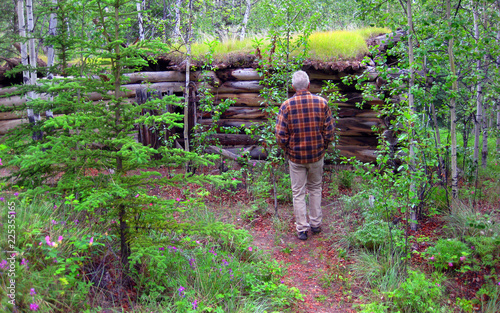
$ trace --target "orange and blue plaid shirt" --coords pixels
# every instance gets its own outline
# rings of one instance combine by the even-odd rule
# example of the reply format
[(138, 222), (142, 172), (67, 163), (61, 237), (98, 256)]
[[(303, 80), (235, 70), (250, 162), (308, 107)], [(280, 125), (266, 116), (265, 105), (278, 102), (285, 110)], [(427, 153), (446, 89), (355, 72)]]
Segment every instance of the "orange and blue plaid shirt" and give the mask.
[(326, 99), (312, 94), (306, 90), (304, 91), (297, 91), (293, 97), (285, 101), (280, 107), (277, 119), (276, 128), (276, 136), (278, 145), (284, 150), (286, 154), (292, 162), (301, 164), (317, 162), (323, 157), (329, 144), (334, 140), (334, 120)]

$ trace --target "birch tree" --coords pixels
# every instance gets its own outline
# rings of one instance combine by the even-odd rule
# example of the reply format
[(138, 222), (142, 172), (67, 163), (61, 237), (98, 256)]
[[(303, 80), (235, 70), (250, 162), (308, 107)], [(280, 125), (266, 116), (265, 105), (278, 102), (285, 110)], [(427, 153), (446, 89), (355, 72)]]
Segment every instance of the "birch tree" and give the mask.
[[(52, 68), (54, 66), (55, 60), (55, 55), (54, 46), (55, 45), (51, 44), (47, 47), (47, 66), (49, 69), (48, 76), (47, 74), (47, 79), (51, 80), (55, 77), (54, 76)], [(53, 11), (50, 15), (48, 36), (51, 37), (50, 36), (54, 37), (56, 36), (57, 26), (57, 20), (56, 15)], [(53, 114), (52, 110), (47, 110), (46, 113), (46, 118), (53, 118)], [(56, 8), (57, 6), (57, 0), (52, 0), (53, 7)]]
[[(479, 166), (479, 152), (480, 138), (481, 130), (483, 126), (483, 114), (482, 91), (482, 80), (479, 78), (476, 83), (476, 112), (474, 122), (474, 150), (473, 157), (474, 167), (477, 169)], [(479, 22), (478, 3), (475, 1), (473, 1), (472, 6), (474, 27), (474, 38), (476, 45), (475, 53), (479, 56), (479, 43), (480, 39), (479, 28)], [(476, 75), (480, 77), (481, 69), (481, 58), (478, 57), (476, 60)]]
[(454, 41), (454, 37), (452, 28), (451, 5), (451, 0), (446, 0), (446, 16), (449, 28), (449, 38), (447, 43), (449, 64), (451, 73), (452, 87), (450, 94), (450, 126), (451, 148), (451, 153), (452, 191), (452, 200), (458, 200), (458, 178), (457, 155), (456, 121), (456, 96), (458, 92), (457, 72), (455, 64), (454, 49), (453, 51)]
[(139, 35), (138, 34), (139, 41), (143, 41), (145, 39), (144, 28), (144, 24), (143, 20), (142, 11), (145, 7), (145, 0), (141, 0), (143, 1), (138, 1), (136, 4), (138, 17), (138, 21)]

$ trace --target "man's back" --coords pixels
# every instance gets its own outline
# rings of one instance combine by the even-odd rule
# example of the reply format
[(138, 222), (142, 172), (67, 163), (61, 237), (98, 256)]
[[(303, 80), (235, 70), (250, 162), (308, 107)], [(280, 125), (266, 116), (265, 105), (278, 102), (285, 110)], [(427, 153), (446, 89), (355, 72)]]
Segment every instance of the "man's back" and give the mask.
[(322, 158), (329, 143), (333, 141), (334, 137), (334, 121), (327, 102), (324, 98), (312, 94), (306, 90), (300, 90), (293, 97), (284, 102), (280, 108), (277, 121), (276, 130), (277, 143), (283, 148), (292, 162), (299, 163), (314, 163)]

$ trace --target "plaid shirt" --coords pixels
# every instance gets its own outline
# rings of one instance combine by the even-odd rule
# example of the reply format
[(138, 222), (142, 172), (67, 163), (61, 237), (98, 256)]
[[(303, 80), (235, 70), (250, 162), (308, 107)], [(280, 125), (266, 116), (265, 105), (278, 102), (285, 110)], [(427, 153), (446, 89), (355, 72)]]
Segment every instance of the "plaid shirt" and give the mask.
[(330, 109), (327, 102), (324, 98), (312, 94), (306, 90), (304, 91), (297, 91), (293, 97), (285, 101), (280, 107), (277, 119), (276, 128), (276, 136), (278, 145), (284, 150), (286, 154), (292, 162), (301, 164), (318, 162), (324, 156), (328, 146), (334, 139), (334, 120)]

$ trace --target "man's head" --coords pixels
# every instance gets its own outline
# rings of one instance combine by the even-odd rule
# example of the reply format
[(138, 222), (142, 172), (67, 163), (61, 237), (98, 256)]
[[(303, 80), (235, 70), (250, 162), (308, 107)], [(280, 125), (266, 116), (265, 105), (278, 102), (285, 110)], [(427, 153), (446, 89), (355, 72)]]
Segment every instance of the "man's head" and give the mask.
[(303, 71), (298, 71), (293, 74), (292, 79), (292, 85), (295, 90), (298, 91), (308, 90), (310, 82), (309, 77), (307, 73)]

